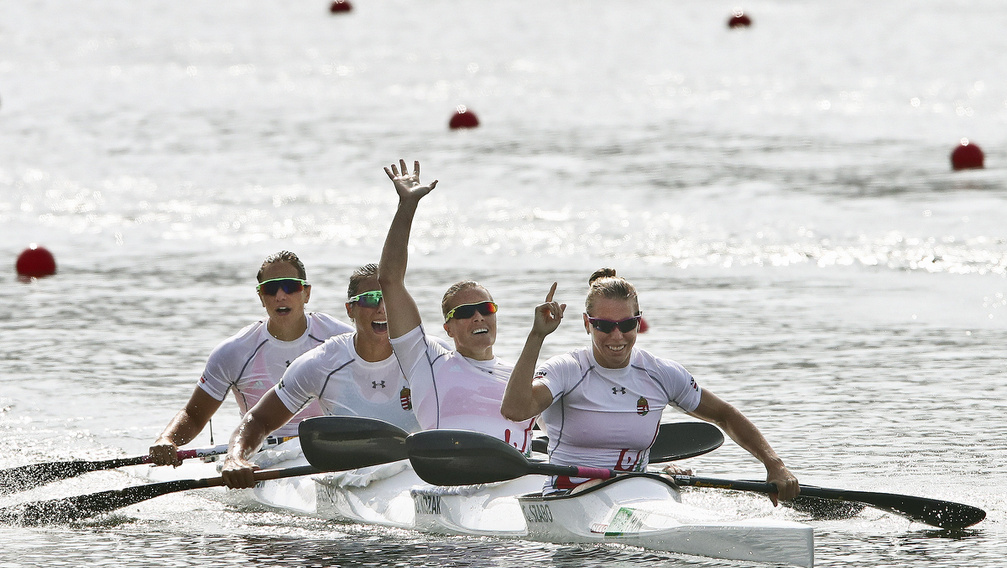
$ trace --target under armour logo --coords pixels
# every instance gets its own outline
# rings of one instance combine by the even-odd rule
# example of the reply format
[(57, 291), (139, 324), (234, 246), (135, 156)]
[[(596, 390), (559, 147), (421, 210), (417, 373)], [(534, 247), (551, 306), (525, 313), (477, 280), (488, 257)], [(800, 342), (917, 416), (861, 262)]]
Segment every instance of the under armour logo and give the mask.
[(289, 367), (291, 363), (291, 361), (289, 360), (284, 363), (286, 363), (286, 367)]
[(381, 388), (385, 388), (385, 381), (381, 380), (383, 381), (372, 381), (372, 388), (376, 389), (380, 387)]
[(612, 387), (612, 390), (613, 394), (626, 394), (626, 391), (627, 392), (625, 387)]

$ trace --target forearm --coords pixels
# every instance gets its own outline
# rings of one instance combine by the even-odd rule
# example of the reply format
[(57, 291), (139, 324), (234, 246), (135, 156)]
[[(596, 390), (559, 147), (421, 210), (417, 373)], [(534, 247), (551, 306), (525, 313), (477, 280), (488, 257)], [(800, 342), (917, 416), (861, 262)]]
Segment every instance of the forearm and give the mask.
[(400, 200), (385, 240), (379, 264), (379, 280), (383, 290), (389, 286), (403, 285), (408, 261), (408, 245), (413, 221), (418, 203), (413, 200)]
[(543, 410), (538, 407), (533, 387), (534, 374), (545, 336), (537, 333), (533, 330), (529, 335), (522, 351), (515, 365), (507, 384), (501, 406), (501, 412), (504, 417), (513, 421), (522, 421), (537, 415)]
[(246, 461), (261, 447), (266, 437), (271, 430), (268, 430), (261, 420), (257, 420), (252, 414), (248, 412), (232, 435), (229, 446), (226, 460)]
[(731, 406), (731, 411), (720, 426), (738, 445), (747, 451), (764, 465), (769, 472), (784, 467), (784, 463), (760, 431), (749, 419), (736, 409)]
[(405, 276), (408, 259), (408, 246), (412, 222), (416, 209), (417, 201), (410, 199), (401, 199), (385, 240), (379, 264), (379, 281), (384, 299), (387, 315), (389, 337), (396, 338), (403, 336), (422, 322), (418, 308), (405, 286)]
[(712, 422), (719, 426), (731, 439), (765, 465), (767, 469), (784, 466), (782, 461), (756, 426), (745, 415), (732, 405), (724, 401), (710, 391), (703, 390), (700, 405), (690, 414), (698, 418)]
[(229, 443), (228, 459), (246, 460), (262, 447), (263, 442), (268, 434), (287, 423), (295, 415), (284, 404), (276, 394), (275, 389), (270, 391), (254, 406), (247, 412), (234, 432)]
[(208, 420), (203, 420), (199, 417), (193, 417), (186, 408), (176, 414), (155, 441), (155, 445), (169, 443), (177, 447), (182, 446), (190, 442), (200, 433)]

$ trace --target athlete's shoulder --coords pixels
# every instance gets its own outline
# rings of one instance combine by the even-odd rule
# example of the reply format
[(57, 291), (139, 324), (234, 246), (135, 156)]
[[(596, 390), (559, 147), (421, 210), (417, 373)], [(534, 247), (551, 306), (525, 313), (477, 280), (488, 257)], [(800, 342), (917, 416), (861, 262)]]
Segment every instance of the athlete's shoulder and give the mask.
[(306, 315), (309, 322), (309, 332), (317, 337), (320, 336), (319, 339), (354, 331), (352, 326), (337, 319), (332, 316), (322, 312), (311, 312)]
[(655, 373), (691, 376), (683, 365), (674, 360), (657, 356), (645, 350), (634, 348), (632, 359), (632, 365), (649, 371)]
[(237, 332), (219, 343), (214, 350), (216, 351), (242, 347), (250, 343), (255, 343), (266, 338), (263, 335), (266, 329), (265, 320), (260, 320), (247, 325)]

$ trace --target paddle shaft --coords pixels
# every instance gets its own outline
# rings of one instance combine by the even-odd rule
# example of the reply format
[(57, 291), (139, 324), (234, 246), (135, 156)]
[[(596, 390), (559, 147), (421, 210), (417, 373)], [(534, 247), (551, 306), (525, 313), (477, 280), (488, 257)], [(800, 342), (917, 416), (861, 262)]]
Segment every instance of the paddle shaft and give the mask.
[[(654, 443), (650, 449), (650, 463), (662, 463), (690, 458), (708, 453), (720, 447), (725, 439), (718, 427), (706, 422), (675, 422), (661, 424)], [(548, 453), (548, 437), (539, 437), (532, 440), (532, 450), (541, 453)]]
[[(151, 463), (150, 455), (141, 456), (90, 461), (80, 460), (31, 464), (0, 470), (0, 494), (26, 490), (55, 481), (72, 477), (93, 471), (105, 470), (121, 467)], [(228, 445), (219, 445), (208, 448), (180, 450), (176, 454), (180, 460), (226, 454)]]
[[(399, 428), (380, 420), (343, 417), (313, 417), (299, 423), (300, 444), (310, 462), (312, 454), (321, 459), (312, 465), (262, 470), (253, 473), (254, 479), (260, 481), (308, 475), (330, 471), (340, 471), (400, 460), (406, 458), (403, 440), (406, 433)], [(134, 486), (65, 498), (25, 503), (0, 510), (0, 522), (25, 524), (62, 523), (103, 513), (162, 495), (192, 489), (225, 485), (222, 477), (184, 479)]]
[[(863, 503), (872, 507), (901, 515), (913, 520), (946, 529), (961, 529), (975, 524), (983, 520), (987, 514), (984, 510), (968, 505), (947, 501), (899, 494), (835, 489), (805, 485), (801, 485), (801, 496)], [(775, 484), (764, 482), (744, 481), (676, 475), (673, 478), (678, 485), (716, 488), (763, 493), (766, 494), (778, 492)]]
[[(150, 484), (131, 486), (126, 488), (70, 497), (27, 503), (0, 510), (0, 522), (11, 524), (34, 525), (49, 523), (63, 523), (135, 504), (156, 497), (171, 493), (193, 489), (220, 486), (224, 484), (222, 476), (210, 478), (174, 480)], [(261, 481), (314, 474), (321, 471), (311, 465), (288, 468), (260, 470), (254, 473), (255, 481)]]

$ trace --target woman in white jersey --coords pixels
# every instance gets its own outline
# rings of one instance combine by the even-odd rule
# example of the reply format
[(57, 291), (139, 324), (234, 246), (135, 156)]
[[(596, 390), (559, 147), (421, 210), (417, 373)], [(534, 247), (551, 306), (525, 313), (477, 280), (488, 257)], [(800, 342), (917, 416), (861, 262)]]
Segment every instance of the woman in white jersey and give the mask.
[[(591, 338), (591, 346), (551, 358), (536, 369), (537, 360), (545, 337), (559, 326), (566, 306), (552, 300), (557, 286), (554, 282), (543, 304), (536, 307), (534, 324), (510, 379), (501, 409), (504, 415), (517, 421), (542, 413), (550, 441), (549, 454), (552, 463), (614, 469), (622, 471), (643, 471), (648, 464), (649, 450), (656, 437), (663, 410), (667, 404), (675, 404), (690, 415), (716, 424), (736, 442), (765, 465), (768, 481), (776, 484), (780, 492), (770, 496), (775, 506), (778, 499), (791, 500), (799, 493), (799, 484), (754, 424), (738, 410), (709, 391), (701, 389), (688, 371), (675, 361), (659, 358), (635, 346), (641, 313), (635, 288), (611, 269), (601, 269), (592, 275), (582, 322)], [(545, 492), (569, 490), (588, 480), (554, 477)]]
[(293, 361), (277, 385), (263, 396), (255, 406), (247, 412), (231, 438), (228, 454), (222, 469), (222, 476), (226, 485), (232, 488), (247, 488), (255, 485), (253, 474), (256, 467), (249, 459), (270, 432), (284, 425), (305, 405), (317, 399), (325, 415), (360, 416), (385, 420), (409, 432), (419, 431), (419, 427), (412, 409), (412, 399), (408, 385), (389, 344), (385, 307), (377, 279), (378, 265), (370, 264), (356, 270), (350, 279), (346, 312), (355, 325), (355, 332), (332, 337)]
[[(239, 410), (243, 414), (277, 383), (291, 361), (331, 336), (352, 331), (352, 327), (323, 313), (305, 313), (305, 304), (309, 302), (311, 288), (307, 282), (304, 265), (293, 252), (281, 251), (266, 258), (257, 274), (257, 293), (268, 317), (246, 327), (217, 346), (211, 353), (198, 383), (185, 407), (174, 416), (149, 450), (152, 462), (158, 465), (180, 465), (176, 450), (196, 437), (221, 405), (229, 390), (233, 389)], [(317, 405), (312, 405), (297, 416), (297, 420), (277, 432), (278, 436), (295, 436), (299, 420), (322, 412)]]
[(447, 348), (425, 332), (417, 306), (405, 285), (408, 243), (413, 218), (420, 199), (433, 190), (437, 182), (421, 185), (419, 179), (419, 163), (415, 161), (413, 173), (408, 173), (405, 160), (400, 160), (400, 169), (394, 164), (384, 170), (394, 184), (399, 197), (398, 207), (386, 237), (380, 262), (379, 279), (386, 305), (390, 341), (396, 356), (410, 383), (416, 416), (423, 429), (468, 429), (495, 436), (529, 455), (533, 415), (512, 422), (500, 414), (500, 405), (512, 367), (495, 356), (493, 350), (496, 337), (496, 305), (487, 289), (473, 281), (462, 281), (450, 287), (442, 298), (443, 328), (454, 343), (454, 349)]

